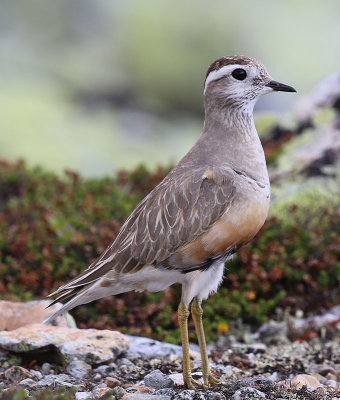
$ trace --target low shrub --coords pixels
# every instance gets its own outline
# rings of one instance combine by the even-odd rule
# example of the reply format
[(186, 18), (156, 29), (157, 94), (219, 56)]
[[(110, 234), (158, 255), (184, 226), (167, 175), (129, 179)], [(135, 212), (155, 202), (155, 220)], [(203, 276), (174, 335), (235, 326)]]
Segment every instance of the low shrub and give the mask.
[[(2, 161), (0, 165), (0, 299), (23, 300), (42, 298), (75, 276), (97, 257), (115, 237), (121, 225), (136, 205), (166, 174), (168, 170), (160, 168), (152, 174), (142, 166), (131, 172), (120, 171), (115, 178), (85, 179), (70, 170), (61, 178), (40, 168), (28, 169), (22, 161), (14, 164)], [(238, 255), (227, 265), (225, 279), (217, 294), (206, 301), (204, 305), (207, 339), (211, 340), (219, 333), (227, 330), (229, 321), (240, 317), (246, 322), (256, 324), (263, 322), (279, 306), (308, 311), (330, 306), (339, 301), (340, 254), (339, 204), (335, 204), (324, 204), (310, 213), (297, 204), (289, 206), (290, 219), (271, 216), (254, 240), (239, 251)], [(175, 286), (160, 293), (128, 293), (102, 299), (72, 311), (80, 327), (110, 328), (133, 334), (144, 335), (172, 342), (179, 342), (179, 333), (176, 312), (180, 296), (180, 287)]]

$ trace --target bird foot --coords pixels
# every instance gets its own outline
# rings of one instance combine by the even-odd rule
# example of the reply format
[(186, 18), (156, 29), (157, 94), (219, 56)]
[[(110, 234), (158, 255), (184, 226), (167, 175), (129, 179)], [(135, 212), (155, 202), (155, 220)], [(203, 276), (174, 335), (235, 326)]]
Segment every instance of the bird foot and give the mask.
[(216, 385), (220, 384), (220, 380), (216, 379), (210, 372), (207, 376), (204, 376), (204, 379), (205, 385), (209, 387), (209, 384)]
[(202, 383), (196, 380), (191, 376), (189, 376), (184, 379), (184, 383), (187, 388), (192, 390), (199, 389), (207, 389), (212, 385), (217, 385), (221, 382), (213, 376), (214, 375), (210, 374), (203, 377), (204, 383)]
[(187, 388), (191, 390), (202, 389), (207, 389), (209, 385), (207, 385), (196, 380), (191, 376), (187, 376), (189, 377), (184, 378), (184, 383)]

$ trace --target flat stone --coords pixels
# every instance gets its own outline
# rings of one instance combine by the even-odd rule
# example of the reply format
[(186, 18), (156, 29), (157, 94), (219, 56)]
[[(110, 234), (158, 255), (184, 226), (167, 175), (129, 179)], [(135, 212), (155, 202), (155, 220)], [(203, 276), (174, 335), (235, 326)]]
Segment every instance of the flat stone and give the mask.
[(67, 368), (67, 372), (71, 375), (76, 378), (83, 378), (88, 377), (92, 369), (90, 365), (81, 360), (73, 360), (68, 364)]
[[(149, 359), (158, 358), (162, 359), (172, 357), (170, 356), (177, 355), (178, 357), (182, 357), (182, 347), (180, 346), (151, 339), (147, 338), (127, 335), (127, 337), (130, 343), (130, 346), (127, 352), (127, 356), (139, 356), (145, 359)], [(200, 360), (199, 346), (190, 343), (190, 357), (195, 360)]]
[(57, 327), (45, 325), (36, 324), (28, 326), (25, 326), (9, 332), (0, 332), (0, 348), (13, 352), (17, 352), (21, 353), (28, 352), (43, 352), (52, 347), (60, 354), (62, 361), (67, 362), (74, 359), (82, 360), (90, 364), (99, 364), (114, 360), (122, 353), (128, 349), (129, 343), (124, 335), (116, 331), (89, 329), (77, 329)]
[(19, 382), (18, 387), (21, 389), (33, 389), (37, 386), (37, 382), (32, 379), (28, 378), (25, 379)]
[(76, 379), (71, 376), (64, 374), (55, 375), (53, 374), (49, 374), (51, 375), (46, 375), (43, 379), (38, 382), (37, 381), (37, 386), (39, 389), (52, 386), (53, 388), (55, 387), (59, 387), (63, 386), (67, 388), (74, 388), (74, 387), (78, 388), (82, 386), (80, 381)]
[(168, 376), (164, 374), (159, 370), (155, 370), (150, 373), (144, 377), (145, 386), (146, 385), (155, 389), (157, 389), (170, 388), (174, 386), (174, 383), (172, 379)]
[(78, 400), (85, 400), (90, 399), (92, 398), (92, 394), (89, 392), (76, 392), (75, 395), (75, 399)]
[(306, 374), (300, 374), (296, 376), (291, 380), (291, 386), (296, 387), (296, 389), (300, 389), (304, 386), (307, 386), (307, 388), (313, 386), (321, 386), (321, 385), (318, 379), (314, 376)]
[[(62, 303), (57, 303), (49, 308), (47, 308), (52, 301), (43, 300), (41, 301), (31, 301), (26, 303), (9, 301), (0, 301), (0, 313), (1, 317), (0, 322), (0, 331), (11, 331), (23, 326), (30, 325), (37, 323), (42, 323), (47, 318), (62, 307)], [(75, 327), (75, 322), (69, 313), (68, 316), (64, 315), (57, 318), (53, 323), (53, 325), (63, 327)]]

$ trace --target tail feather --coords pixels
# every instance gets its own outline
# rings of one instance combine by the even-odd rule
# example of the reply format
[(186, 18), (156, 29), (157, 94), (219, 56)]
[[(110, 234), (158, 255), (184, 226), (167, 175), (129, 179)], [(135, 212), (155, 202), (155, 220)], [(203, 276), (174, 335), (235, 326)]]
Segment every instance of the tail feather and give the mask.
[(71, 299), (58, 310), (44, 321), (43, 320), (43, 324), (49, 323), (59, 316), (68, 311), (74, 308), (79, 305), (88, 303), (106, 296), (118, 294), (127, 291), (131, 290), (132, 288), (126, 286), (122, 286), (117, 282), (113, 284), (108, 287), (100, 285), (100, 279), (99, 281), (85, 286), (67, 290), (56, 298), (50, 305), (52, 305), (61, 300), (74, 296), (72, 299)]
[[(69, 290), (60, 295), (49, 304), (46, 308), (48, 308), (52, 306), (58, 302), (62, 301), (60, 300), (65, 300), (75, 295), (81, 288), (77, 289), (79, 290), (71, 289)], [(55, 293), (53, 293), (48, 296), (49, 297), (54, 297)]]
[[(51, 322), (58, 317), (62, 315), (73, 308), (81, 304), (86, 303), (82, 298), (85, 292), (87, 291), (88, 287), (85, 287), (62, 307), (53, 314), (43, 321), (43, 324), (47, 324)], [(72, 289), (66, 293), (60, 296), (49, 305), (48, 307), (50, 307), (61, 299), (70, 297), (74, 294), (75, 294)]]

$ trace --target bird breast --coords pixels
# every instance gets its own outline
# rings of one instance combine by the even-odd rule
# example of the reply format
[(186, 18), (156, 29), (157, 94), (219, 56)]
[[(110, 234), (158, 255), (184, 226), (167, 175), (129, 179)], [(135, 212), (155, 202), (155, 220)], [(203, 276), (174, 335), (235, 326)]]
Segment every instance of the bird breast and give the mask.
[(250, 241), (257, 233), (264, 223), (268, 213), (269, 205), (269, 188), (260, 186), (254, 182), (244, 181), (235, 192), (231, 205), (219, 220), (206, 232), (182, 249), (176, 256), (176, 263), (183, 266), (187, 266), (198, 265), (209, 259), (214, 258), (227, 253), (231, 249), (240, 247)]

